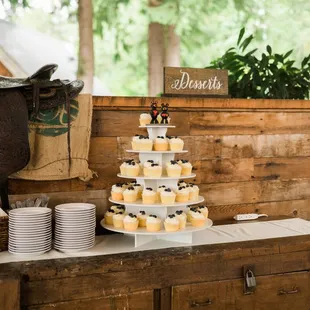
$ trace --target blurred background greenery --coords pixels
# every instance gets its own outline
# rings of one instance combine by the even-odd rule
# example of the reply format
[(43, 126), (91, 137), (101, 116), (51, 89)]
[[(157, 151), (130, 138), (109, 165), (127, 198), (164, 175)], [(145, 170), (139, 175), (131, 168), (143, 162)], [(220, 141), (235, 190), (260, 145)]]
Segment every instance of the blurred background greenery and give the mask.
[[(93, 0), (94, 64), (95, 74), (109, 89), (114, 95), (133, 96), (152, 94), (148, 85), (149, 74), (148, 69), (148, 53), (152, 46), (149, 41), (149, 24), (158, 23), (162, 25), (164, 30), (170, 25), (174, 26), (175, 37), (179, 38), (180, 65), (191, 67), (206, 67), (214, 60), (223, 55), (228, 48), (235, 45), (241, 28), (245, 27), (247, 35), (253, 34), (254, 38), (251, 44), (259, 56), (265, 50), (267, 44), (271, 45), (275, 53), (283, 53), (295, 49), (290, 57), (299, 62), (310, 53), (310, 1), (297, 0), (158, 0)], [(77, 13), (79, 4), (78, 0), (0, 0), (0, 18), (31, 28), (57, 38), (67, 41), (74, 46), (77, 54), (79, 38)]]

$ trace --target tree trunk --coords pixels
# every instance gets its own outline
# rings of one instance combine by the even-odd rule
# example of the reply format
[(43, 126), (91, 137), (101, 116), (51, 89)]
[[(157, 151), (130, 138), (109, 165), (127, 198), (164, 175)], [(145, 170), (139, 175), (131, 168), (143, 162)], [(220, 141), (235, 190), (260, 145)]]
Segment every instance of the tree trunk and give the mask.
[(149, 69), (148, 67), (149, 87), (149, 96), (155, 96), (163, 91), (163, 78), (164, 56), (164, 50), (165, 46), (164, 41), (164, 28), (162, 24), (156, 23), (150, 23), (149, 26), (148, 54), (148, 63)]
[(176, 34), (175, 29), (175, 25), (168, 25), (166, 29), (166, 35), (165, 54), (165, 58), (164, 65), (167, 66), (176, 67), (180, 67), (181, 62), (180, 47), (180, 37)]
[(93, 32), (93, 19), (92, 0), (79, 0), (78, 12), (79, 34), (79, 55), (78, 74), (78, 78), (84, 81), (84, 86), (83, 93), (92, 93), (93, 91), (94, 62)]

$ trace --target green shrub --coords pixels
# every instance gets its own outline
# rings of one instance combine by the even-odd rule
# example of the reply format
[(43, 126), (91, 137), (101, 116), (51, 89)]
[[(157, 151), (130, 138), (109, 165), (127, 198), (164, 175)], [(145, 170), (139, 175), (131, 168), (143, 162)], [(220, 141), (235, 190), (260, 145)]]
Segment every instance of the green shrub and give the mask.
[(213, 62), (208, 68), (225, 69), (229, 70), (229, 92), (232, 97), (237, 98), (257, 98), (280, 99), (309, 99), (310, 75), (310, 55), (304, 58), (301, 64), (301, 69), (294, 66), (295, 61), (289, 59), (292, 50), (284, 54), (273, 54), (272, 49), (268, 44), (266, 48), (267, 53), (262, 53), (260, 60), (254, 54), (257, 49), (246, 52), (253, 38), (253, 34), (243, 40), (245, 29), (244, 28), (240, 31), (237, 43), (237, 47), (233, 47), (227, 50), (223, 56)]

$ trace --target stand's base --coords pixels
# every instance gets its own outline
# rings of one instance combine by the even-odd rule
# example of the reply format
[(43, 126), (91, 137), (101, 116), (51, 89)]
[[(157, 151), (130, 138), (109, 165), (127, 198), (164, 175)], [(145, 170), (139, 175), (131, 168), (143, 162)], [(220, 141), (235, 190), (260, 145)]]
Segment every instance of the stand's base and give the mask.
[(184, 232), (184, 233), (165, 235), (158, 236), (150, 235), (135, 235), (134, 237), (135, 247), (138, 247), (150, 242), (154, 240), (163, 240), (176, 242), (183, 243), (191, 244), (193, 239), (192, 233), (188, 233)]

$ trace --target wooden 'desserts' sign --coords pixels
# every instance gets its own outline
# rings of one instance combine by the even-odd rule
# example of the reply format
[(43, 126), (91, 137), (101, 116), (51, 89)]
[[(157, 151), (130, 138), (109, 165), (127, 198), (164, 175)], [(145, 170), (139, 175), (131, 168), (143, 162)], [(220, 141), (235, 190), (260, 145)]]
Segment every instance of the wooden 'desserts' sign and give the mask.
[(164, 67), (164, 95), (190, 95), (227, 96), (228, 94), (228, 70), (208, 69), (185, 68), (177, 67)]

